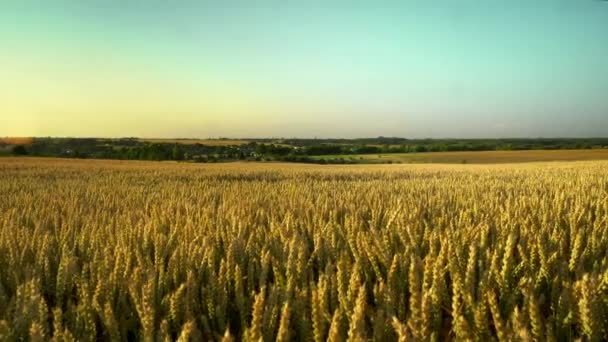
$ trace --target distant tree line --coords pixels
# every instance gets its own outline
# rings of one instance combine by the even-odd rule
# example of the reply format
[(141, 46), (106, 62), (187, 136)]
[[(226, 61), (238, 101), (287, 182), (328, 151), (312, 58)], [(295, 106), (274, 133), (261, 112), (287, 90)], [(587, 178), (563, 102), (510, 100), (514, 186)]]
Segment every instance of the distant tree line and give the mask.
[(32, 144), (27, 146), (19, 145), (12, 147), (12, 154), (17, 155), (47, 156), (54, 157), (136, 160), (167, 160), (201, 162), (212, 162), (238, 160), (277, 161), (327, 163), (309, 157), (314, 156), (336, 156), (332, 159), (337, 163), (349, 163), (350, 158), (343, 158), (339, 156), (366, 154), (410, 153), (433, 152), (468, 151), (519, 150), (597, 149), (608, 148), (608, 138), (596, 138), (576, 139), (572, 138), (548, 139), (428, 139), (409, 140), (402, 138), (388, 138), (381, 137), (364, 139), (257, 139), (238, 145), (216, 145), (165, 143), (151, 143), (132, 138), (114, 139), (79, 138), (35, 138)]

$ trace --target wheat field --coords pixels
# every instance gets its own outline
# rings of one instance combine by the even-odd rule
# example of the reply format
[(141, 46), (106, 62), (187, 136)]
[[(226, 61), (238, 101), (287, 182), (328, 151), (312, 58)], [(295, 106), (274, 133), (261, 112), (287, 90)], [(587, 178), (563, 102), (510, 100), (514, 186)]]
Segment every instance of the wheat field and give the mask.
[(608, 161), (487, 165), (406, 165), (328, 166), (240, 163), (204, 165), (194, 164), (0, 158), (0, 341), (90, 341), (97, 340), (188, 341), (326, 341), (462, 341), (607, 340), (608, 333)]
[(346, 155), (314, 156), (313, 159), (319, 160), (328, 159), (337, 159), (341, 158), (346, 161), (354, 163), (362, 163), (366, 164), (375, 163), (437, 163), (446, 164), (450, 163), (471, 164), (488, 164), (507, 163), (540, 162), (559, 161), (608, 160), (608, 149), (590, 149), (586, 150), (530, 150), (508, 151), (463, 151), (441, 152), (401, 153)]

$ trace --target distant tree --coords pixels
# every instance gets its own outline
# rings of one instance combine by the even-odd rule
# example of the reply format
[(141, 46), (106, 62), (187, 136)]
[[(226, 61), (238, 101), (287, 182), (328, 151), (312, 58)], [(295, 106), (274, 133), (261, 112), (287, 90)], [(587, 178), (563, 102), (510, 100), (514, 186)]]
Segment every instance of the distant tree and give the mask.
[(260, 144), (255, 147), (255, 152), (259, 155), (263, 155), (267, 153), (268, 152), (268, 148), (267, 145), (263, 144)]
[(27, 149), (22, 145), (17, 145), (13, 147), (12, 152), (15, 155), (27, 155), (28, 153)]
[(416, 152), (426, 152), (429, 150), (423, 145), (415, 145), (414, 150)]
[(156, 161), (164, 160), (168, 160), (172, 158), (172, 152), (170, 148), (166, 148), (162, 146), (164, 145), (158, 144), (151, 144), (146, 148), (145, 155), (145, 159), (150, 160), (158, 160)]
[(178, 144), (175, 144), (172, 150), (172, 159), (175, 160), (183, 160), (184, 158), (184, 152), (183, 152)]
[(363, 146), (356, 147), (354, 151), (355, 153), (362, 154), (372, 154), (377, 153), (381, 151), (380, 148), (376, 147), (377, 146), (361, 145)]

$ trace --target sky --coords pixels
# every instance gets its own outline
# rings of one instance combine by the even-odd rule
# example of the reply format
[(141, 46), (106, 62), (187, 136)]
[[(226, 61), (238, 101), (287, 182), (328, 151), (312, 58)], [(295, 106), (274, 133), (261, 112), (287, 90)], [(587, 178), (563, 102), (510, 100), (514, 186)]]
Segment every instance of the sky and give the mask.
[(566, 0), (318, 1), (278, 1), (60, 0), (50, 1), (8, 0), (0, 2), (0, 136), (144, 137), (191, 138), (224, 137), (356, 137), (393, 136), (419, 138), (570, 137), (608, 136), (608, 0)]

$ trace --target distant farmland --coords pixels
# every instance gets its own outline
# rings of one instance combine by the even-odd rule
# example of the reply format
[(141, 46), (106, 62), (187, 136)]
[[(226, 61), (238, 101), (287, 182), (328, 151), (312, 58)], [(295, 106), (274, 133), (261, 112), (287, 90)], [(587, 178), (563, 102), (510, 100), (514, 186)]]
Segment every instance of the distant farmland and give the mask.
[(0, 138), (0, 145), (4, 144), (7, 145), (30, 145), (33, 143), (34, 139), (30, 137), (3, 137), (5, 138)]
[(346, 161), (364, 164), (387, 163), (446, 163), (450, 164), (459, 163), (484, 164), (556, 161), (599, 160), (608, 160), (608, 149), (596, 149), (594, 150), (537, 150), (515, 151), (480, 151), (446, 152), (404, 153), (368, 154), (352, 155), (343, 155), (313, 156), (312, 158), (318, 160), (327, 160), (329, 161), (342, 158)]
[(246, 144), (250, 142), (249, 140), (233, 139), (169, 139), (153, 138), (148, 139), (138, 139), (139, 141), (158, 144), (165, 143), (191, 145), (198, 144), (212, 146), (231, 146), (242, 145)]

